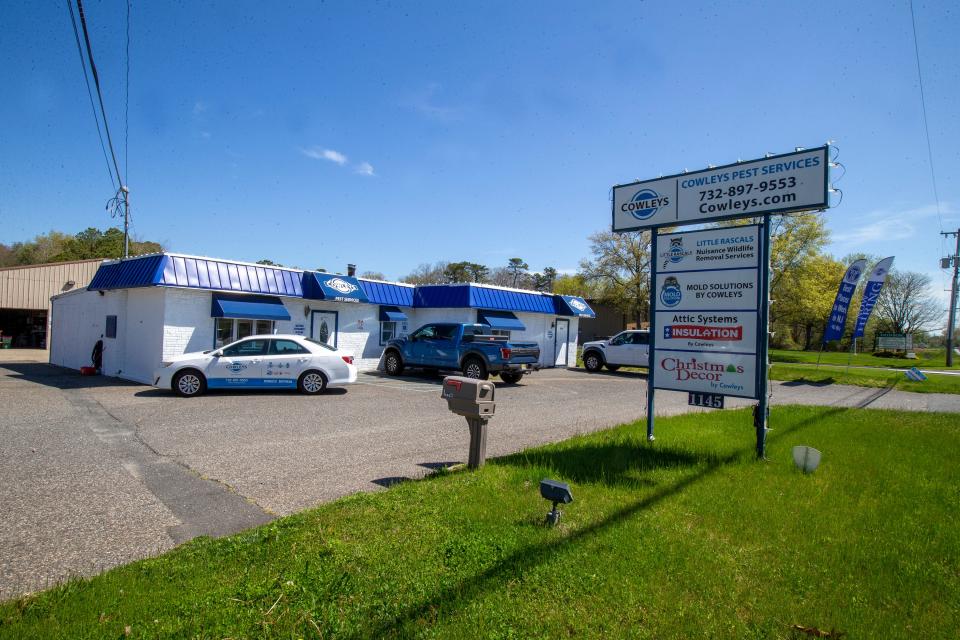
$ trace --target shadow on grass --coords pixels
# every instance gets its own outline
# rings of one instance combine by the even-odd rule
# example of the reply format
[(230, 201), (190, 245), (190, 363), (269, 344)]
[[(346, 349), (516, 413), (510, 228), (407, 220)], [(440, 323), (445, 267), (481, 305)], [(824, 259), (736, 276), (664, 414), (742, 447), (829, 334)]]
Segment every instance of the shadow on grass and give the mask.
[(803, 386), (826, 387), (837, 383), (833, 377), (829, 377), (818, 380), (809, 380), (806, 378), (800, 378), (783, 382), (780, 385), (788, 387), (801, 387)]
[[(409, 607), (394, 618), (352, 637), (380, 637), (399, 634), (404, 625), (423, 618), (434, 618), (439, 609), (462, 608), (483, 593), (515, 579), (593, 535), (600, 533), (653, 507), (688, 488), (709, 478), (724, 466), (738, 461), (752, 454), (752, 448), (721, 456), (700, 455), (624, 444), (621, 449), (615, 445), (611, 453), (618, 462), (606, 465), (606, 472), (592, 481), (607, 483), (626, 476), (630, 470), (655, 468), (658, 461), (669, 467), (706, 465), (670, 485), (659, 488), (643, 499), (620, 508), (598, 522), (552, 542), (522, 548), (486, 570)], [(603, 454), (604, 447), (587, 446), (553, 451), (534, 451), (497, 460), (495, 464), (514, 464), (518, 466), (548, 464), (559, 470), (568, 470), (573, 474), (564, 478), (582, 482), (591, 482), (590, 464), (585, 464), (589, 457)], [(849, 410), (845, 408), (835, 408), (786, 428), (769, 432), (768, 442), (782, 438), (826, 418)], [(632, 462), (627, 459), (628, 453), (634, 456)], [(449, 609), (443, 616), (450, 616)]]
[(699, 466), (725, 462), (726, 458), (717, 455), (648, 447), (632, 441), (592, 444), (560, 449), (547, 448), (524, 452), (492, 461), (492, 464), (526, 467), (544, 467), (552, 469), (565, 479), (577, 483), (599, 483), (614, 486), (652, 486), (652, 482), (643, 477), (645, 472), (657, 469), (670, 469)]

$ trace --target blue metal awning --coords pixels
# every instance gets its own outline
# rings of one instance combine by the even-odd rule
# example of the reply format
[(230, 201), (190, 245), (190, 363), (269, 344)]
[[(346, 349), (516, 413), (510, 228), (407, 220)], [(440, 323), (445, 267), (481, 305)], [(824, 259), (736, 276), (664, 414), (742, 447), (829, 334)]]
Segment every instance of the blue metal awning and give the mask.
[(406, 322), (408, 318), (397, 306), (381, 306), (380, 311), (379, 318), (381, 322), (389, 321), (396, 322)]
[(526, 330), (525, 326), (513, 313), (506, 311), (482, 310), (477, 310), (478, 322), (482, 324), (487, 324), (494, 329), (513, 331), (513, 330), (522, 331)]
[(302, 290), (305, 298), (338, 302), (368, 303), (369, 299), (357, 279), (353, 277), (319, 272), (304, 272)]
[(213, 294), (211, 317), (216, 317), (284, 321), (289, 321), (291, 316), (279, 298), (268, 296), (237, 296), (226, 294)]
[(563, 295), (555, 295), (556, 311), (557, 315), (565, 315), (591, 318), (595, 318), (596, 314), (583, 298), (575, 296)]

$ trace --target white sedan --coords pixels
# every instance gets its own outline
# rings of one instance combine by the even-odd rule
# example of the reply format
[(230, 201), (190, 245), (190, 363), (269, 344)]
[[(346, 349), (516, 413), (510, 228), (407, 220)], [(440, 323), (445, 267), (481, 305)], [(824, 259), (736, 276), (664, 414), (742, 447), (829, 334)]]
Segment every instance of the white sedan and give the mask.
[(190, 397), (202, 394), (206, 389), (229, 388), (261, 389), (296, 388), (305, 394), (319, 394), (327, 387), (356, 382), (357, 370), (353, 363), (353, 357), (326, 344), (296, 335), (257, 335), (248, 337), (212, 351), (189, 353), (164, 361), (154, 374), (153, 386), (163, 389), (171, 389), (181, 396)]

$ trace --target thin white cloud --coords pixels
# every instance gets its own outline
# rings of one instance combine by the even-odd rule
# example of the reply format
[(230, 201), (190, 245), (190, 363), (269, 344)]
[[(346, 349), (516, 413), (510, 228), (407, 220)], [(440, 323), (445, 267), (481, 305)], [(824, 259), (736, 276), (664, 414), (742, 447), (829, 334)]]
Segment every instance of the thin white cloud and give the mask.
[(463, 109), (456, 107), (442, 104), (439, 98), (442, 93), (442, 86), (438, 83), (430, 83), (422, 90), (409, 95), (402, 101), (401, 105), (418, 113), (428, 119), (443, 122), (449, 122), (462, 119), (463, 115)]
[(366, 162), (362, 162), (355, 166), (355, 173), (366, 176), (375, 176), (374, 168), (370, 163)]
[[(915, 222), (927, 227), (922, 221), (937, 217), (937, 209), (935, 205), (927, 205), (912, 209), (895, 211), (887, 209), (875, 210), (859, 216), (854, 215), (849, 218), (850, 229), (832, 234), (832, 245), (858, 245), (878, 241), (901, 240), (913, 237), (917, 230)], [(943, 203), (941, 207), (941, 215), (953, 214), (952, 209), (948, 203)]]
[(330, 161), (342, 166), (348, 162), (347, 156), (335, 150), (329, 149), (324, 149), (318, 146), (300, 150), (306, 156), (314, 159)]
[(192, 110), (194, 115), (199, 115), (207, 111), (209, 107), (206, 102), (200, 101), (196, 101), (194, 105)]

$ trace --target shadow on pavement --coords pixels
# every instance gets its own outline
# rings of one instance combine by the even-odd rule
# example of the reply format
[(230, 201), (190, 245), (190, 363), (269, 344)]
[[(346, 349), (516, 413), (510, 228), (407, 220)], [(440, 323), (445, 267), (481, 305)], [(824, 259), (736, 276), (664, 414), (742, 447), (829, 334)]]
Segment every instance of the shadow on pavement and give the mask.
[(837, 382), (831, 377), (822, 380), (814, 381), (807, 380), (803, 378), (780, 383), (781, 386), (788, 387), (803, 387), (807, 386), (812, 387), (826, 387), (834, 384)]
[(410, 478), (405, 476), (390, 476), (371, 480), (371, 483), (387, 488), (389, 488), (396, 485), (410, 480)]
[(3, 363), (0, 367), (14, 373), (10, 378), (24, 380), (59, 389), (76, 389), (114, 387), (126, 387), (143, 386), (138, 383), (112, 377), (100, 375), (90, 376), (81, 376), (78, 371), (45, 363)]
[[(186, 400), (197, 401), (201, 398), (207, 397), (230, 396), (255, 396), (259, 397), (282, 396), (304, 396), (295, 389), (216, 389), (209, 390), (203, 395), (196, 398), (185, 398)], [(180, 398), (171, 390), (161, 389), (152, 387), (135, 393), (136, 397), (161, 397)], [(317, 397), (332, 396), (342, 396), (348, 394), (348, 389), (343, 387), (329, 387)]]

